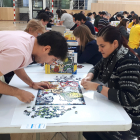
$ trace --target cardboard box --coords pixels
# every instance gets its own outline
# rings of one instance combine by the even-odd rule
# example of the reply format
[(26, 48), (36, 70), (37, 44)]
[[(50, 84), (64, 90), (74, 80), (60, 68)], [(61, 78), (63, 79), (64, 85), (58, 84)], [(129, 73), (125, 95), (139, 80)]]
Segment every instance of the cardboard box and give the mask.
[(62, 74), (77, 74), (77, 53), (72, 52), (68, 52), (68, 54), (67, 58), (63, 61), (59, 60), (55, 61), (52, 65), (46, 64), (45, 65), (45, 73), (48, 74), (58, 74), (56, 73), (60, 74), (64, 73)]

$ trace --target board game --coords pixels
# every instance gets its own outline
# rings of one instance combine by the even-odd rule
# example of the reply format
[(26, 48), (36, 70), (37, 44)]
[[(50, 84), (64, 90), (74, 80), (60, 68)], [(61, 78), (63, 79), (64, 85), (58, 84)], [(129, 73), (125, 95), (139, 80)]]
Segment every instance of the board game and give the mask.
[(51, 84), (51, 89), (38, 90), (38, 92), (35, 105), (85, 105), (85, 102), (80, 85), (79, 86), (79, 81), (49, 81), (50, 86)]
[(67, 57), (64, 61), (58, 60), (53, 63), (54, 64), (48, 65), (50, 64), (45, 64), (45, 73), (48, 74), (54, 74), (58, 73), (63, 74), (61, 73), (65, 74), (63, 73), (68, 74), (77, 74), (77, 53), (71, 52), (69, 50)]

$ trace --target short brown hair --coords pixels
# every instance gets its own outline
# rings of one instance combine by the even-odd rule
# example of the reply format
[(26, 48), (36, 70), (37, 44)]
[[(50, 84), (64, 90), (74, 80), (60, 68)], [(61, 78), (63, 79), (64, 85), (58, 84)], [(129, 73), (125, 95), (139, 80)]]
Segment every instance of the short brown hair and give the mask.
[(83, 24), (84, 25), (81, 25), (75, 28), (73, 32), (73, 33), (75, 37), (79, 37), (80, 39), (81, 44), (82, 48), (82, 51), (84, 51), (85, 45), (89, 42), (93, 40), (95, 40), (94, 34), (93, 36), (90, 30), (87, 26)]
[(28, 33), (30, 28), (32, 28), (32, 31), (41, 31), (43, 34), (45, 32), (45, 28), (42, 24), (41, 21), (33, 19), (29, 21), (25, 30), (24, 31)]

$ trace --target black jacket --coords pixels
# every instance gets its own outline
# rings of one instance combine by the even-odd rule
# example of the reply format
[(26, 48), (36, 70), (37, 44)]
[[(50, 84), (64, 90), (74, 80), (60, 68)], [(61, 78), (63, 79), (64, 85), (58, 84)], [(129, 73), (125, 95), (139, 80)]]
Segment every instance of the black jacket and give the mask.
[(98, 15), (95, 16), (94, 26), (97, 28), (98, 28), (98, 23), (101, 17)]

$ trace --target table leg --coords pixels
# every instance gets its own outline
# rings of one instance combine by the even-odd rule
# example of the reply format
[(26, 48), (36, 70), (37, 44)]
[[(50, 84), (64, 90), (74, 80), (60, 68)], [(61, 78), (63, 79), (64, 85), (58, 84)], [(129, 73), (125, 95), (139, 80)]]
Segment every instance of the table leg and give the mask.
[(81, 132), (79, 132), (78, 136), (78, 140), (83, 140), (83, 133)]
[(40, 133), (36, 133), (36, 140), (40, 140)]
[(0, 140), (11, 140), (10, 135), (11, 134), (0, 134)]
[(60, 132), (61, 134), (65, 139), (66, 140), (68, 140), (64, 135), (62, 132)]

